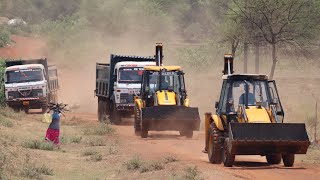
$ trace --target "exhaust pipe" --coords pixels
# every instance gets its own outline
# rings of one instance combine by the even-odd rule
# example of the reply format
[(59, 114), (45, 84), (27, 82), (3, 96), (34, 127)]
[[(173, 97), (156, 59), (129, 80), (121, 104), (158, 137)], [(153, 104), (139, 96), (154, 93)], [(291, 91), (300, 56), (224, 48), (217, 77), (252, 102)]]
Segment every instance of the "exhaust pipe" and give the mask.
[(156, 55), (155, 53), (156, 65), (158, 66), (162, 66), (163, 56), (163, 47), (162, 43), (156, 43)]
[(230, 54), (225, 54), (224, 57), (224, 66), (223, 75), (229, 75), (233, 74), (234, 70), (233, 69), (233, 63), (234, 57)]

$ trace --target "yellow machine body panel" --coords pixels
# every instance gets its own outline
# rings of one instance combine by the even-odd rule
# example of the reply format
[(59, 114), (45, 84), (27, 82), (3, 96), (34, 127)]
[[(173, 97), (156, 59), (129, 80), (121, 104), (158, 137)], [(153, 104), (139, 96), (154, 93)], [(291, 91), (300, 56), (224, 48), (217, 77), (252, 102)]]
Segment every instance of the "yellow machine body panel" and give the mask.
[(160, 71), (164, 69), (166, 69), (168, 71), (180, 71), (183, 69), (179, 66), (146, 66), (143, 68), (147, 71)]
[(144, 107), (145, 107), (144, 104), (144, 102), (142, 101), (143, 100), (137, 97), (135, 97), (135, 106), (138, 106), (139, 111), (140, 110)]
[(249, 108), (245, 110), (248, 120), (249, 123), (271, 123), (270, 117), (266, 109), (263, 107), (249, 106)]
[(171, 92), (164, 90), (162, 91), (157, 91), (156, 93), (158, 104), (159, 105), (176, 105), (176, 96), (175, 92)]
[(189, 103), (190, 101), (187, 97), (184, 101), (184, 104), (183, 105), (187, 107), (189, 107)]

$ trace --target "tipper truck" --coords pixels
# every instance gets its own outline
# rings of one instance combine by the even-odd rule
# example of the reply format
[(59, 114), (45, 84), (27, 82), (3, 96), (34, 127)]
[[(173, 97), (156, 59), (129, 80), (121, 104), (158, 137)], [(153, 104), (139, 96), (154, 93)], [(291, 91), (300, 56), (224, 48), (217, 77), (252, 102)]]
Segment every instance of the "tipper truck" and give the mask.
[(121, 117), (130, 117), (134, 112), (134, 97), (140, 93), (141, 83), (141, 79), (143, 72), (145, 66), (151, 65), (155, 65), (155, 57), (127, 56), (116, 55), (112, 54), (109, 63), (96, 63), (96, 83), (95, 94), (98, 98), (98, 118), (100, 122), (106, 121), (109, 115), (110, 122), (116, 124), (121, 123)]
[(5, 96), (7, 105), (15, 110), (24, 110), (27, 114), (29, 111), (29, 109), (42, 109), (42, 112), (46, 112), (49, 102), (57, 103), (59, 85), (58, 78), (57, 67), (53, 65), (48, 67), (48, 63), (47, 59), (33, 59), (31, 60), (6, 60), (5, 64), (6, 66), (4, 78), (5, 86)]

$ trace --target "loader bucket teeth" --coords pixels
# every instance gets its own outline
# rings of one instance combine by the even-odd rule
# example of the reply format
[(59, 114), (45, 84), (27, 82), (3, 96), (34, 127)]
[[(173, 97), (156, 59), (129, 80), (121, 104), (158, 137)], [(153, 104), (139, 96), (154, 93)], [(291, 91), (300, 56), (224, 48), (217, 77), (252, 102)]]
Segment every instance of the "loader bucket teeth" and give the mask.
[(282, 154), (306, 154), (308, 148), (310, 144), (310, 142), (306, 131), (305, 124), (291, 123), (230, 123), (229, 130), (229, 139), (231, 146), (231, 153), (238, 155), (261, 155), (281, 153)]

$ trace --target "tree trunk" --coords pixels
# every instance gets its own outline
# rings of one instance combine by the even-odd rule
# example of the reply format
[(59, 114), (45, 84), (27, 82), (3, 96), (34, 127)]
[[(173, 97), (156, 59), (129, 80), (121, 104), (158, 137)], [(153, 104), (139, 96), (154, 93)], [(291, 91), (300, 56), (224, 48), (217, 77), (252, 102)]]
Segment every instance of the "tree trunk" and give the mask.
[(247, 69), (248, 57), (248, 43), (244, 43), (244, 73), (247, 73)]
[(259, 65), (260, 61), (259, 63), (260, 59), (260, 50), (259, 41), (256, 41), (255, 46), (255, 73), (258, 74), (259, 74)]
[(276, 54), (276, 45), (274, 42), (272, 45), (272, 65), (270, 75), (270, 80), (272, 80), (274, 75), (275, 70), (277, 61)]

